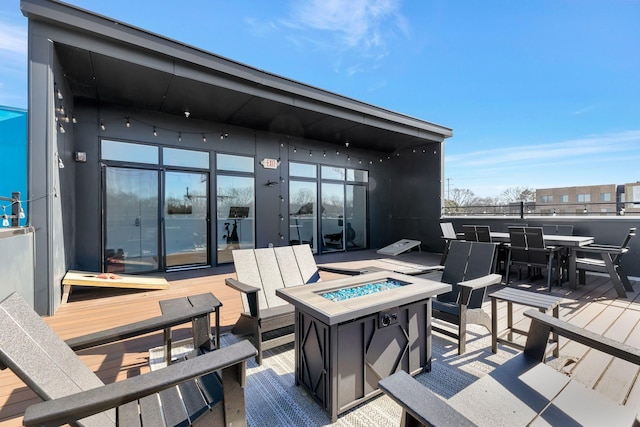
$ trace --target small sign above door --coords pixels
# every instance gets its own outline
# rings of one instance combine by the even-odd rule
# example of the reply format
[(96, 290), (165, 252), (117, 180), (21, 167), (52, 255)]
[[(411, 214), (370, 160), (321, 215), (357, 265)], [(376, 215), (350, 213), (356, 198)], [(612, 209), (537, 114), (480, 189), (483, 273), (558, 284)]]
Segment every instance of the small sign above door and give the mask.
[(278, 168), (280, 164), (280, 160), (266, 158), (262, 160), (261, 159), (260, 164), (266, 169), (276, 169)]

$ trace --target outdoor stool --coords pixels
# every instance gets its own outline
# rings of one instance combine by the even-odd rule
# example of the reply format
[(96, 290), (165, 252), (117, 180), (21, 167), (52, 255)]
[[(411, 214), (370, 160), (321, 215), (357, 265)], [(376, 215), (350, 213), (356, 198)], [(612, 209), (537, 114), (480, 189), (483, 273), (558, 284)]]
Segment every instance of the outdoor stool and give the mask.
[[(201, 294), (159, 301), (162, 314), (175, 314), (183, 312), (194, 307), (209, 307), (211, 312), (215, 312), (215, 338), (211, 338), (211, 326), (209, 313), (201, 317), (194, 318), (192, 321), (192, 330), (194, 350), (201, 349), (204, 351), (211, 351), (220, 348), (220, 315), (219, 311), (222, 304), (212, 293), (205, 293)], [(167, 365), (171, 364), (171, 328), (165, 331), (165, 357)]]
[[(559, 319), (559, 306), (561, 298), (543, 294), (506, 287), (489, 295), (491, 299), (492, 335), (492, 352), (497, 354), (497, 346), (498, 342), (517, 349), (524, 350), (524, 346), (513, 341), (513, 332), (517, 333), (521, 335), (528, 335), (527, 331), (521, 330), (513, 327), (513, 303), (518, 304), (539, 309), (543, 314), (552, 309), (552, 316)], [(507, 302), (507, 328), (499, 333), (498, 329), (497, 310), (497, 303), (498, 299)], [(554, 358), (559, 356), (559, 349), (558, 334), (554, 332), (550, 341), (554, 344), (553, 354)], [(507, 338), (503, 338), (506, 333)]]

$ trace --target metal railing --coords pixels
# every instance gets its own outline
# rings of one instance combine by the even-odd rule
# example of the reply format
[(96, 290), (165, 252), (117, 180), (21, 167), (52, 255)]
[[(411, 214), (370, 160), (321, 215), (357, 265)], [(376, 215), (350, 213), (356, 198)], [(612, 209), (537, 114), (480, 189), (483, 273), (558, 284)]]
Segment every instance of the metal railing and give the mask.
[(595, 202), (573, 203), (541, 203), (520, 201), (513, 203), (494, 205), (481, 205), (447, 206), (443, 207), (443, 216), (504, 216), (524, 218), (534, 216), (609, 216), (640, 215), (640, 203), (636, 202)]

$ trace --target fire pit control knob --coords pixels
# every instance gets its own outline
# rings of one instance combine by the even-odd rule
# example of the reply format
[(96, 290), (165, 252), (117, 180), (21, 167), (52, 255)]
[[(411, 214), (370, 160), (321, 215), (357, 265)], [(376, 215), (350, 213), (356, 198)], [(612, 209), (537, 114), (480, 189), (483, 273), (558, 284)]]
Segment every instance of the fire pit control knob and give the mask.
[(398, 316), (397, 312), (391, 312), (387, 311), (385, 312), (381, 312), (379, 316), (379, 327), (386, 327), (398, 321)]

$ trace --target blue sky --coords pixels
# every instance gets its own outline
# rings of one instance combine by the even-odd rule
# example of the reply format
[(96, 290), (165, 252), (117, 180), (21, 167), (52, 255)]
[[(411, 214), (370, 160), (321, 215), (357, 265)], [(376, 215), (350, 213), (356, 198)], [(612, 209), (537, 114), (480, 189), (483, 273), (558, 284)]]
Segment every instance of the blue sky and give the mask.
[[(72, 4), (251, 66), (365, 102), (452, 128), (455, 135), (445, 143), (445, 174), (452, 188), (468, 188), (481, 197), (499, 195), (506, 187), (525, 186), (535, 188), (636, 182), (640, 176), (640, 0), (419, 0), (284, 0), (254, 1), (192, 0), (187, 2), (152, 0), (69, 0)], [(26, 108), (26, 20), (19, 11), (19, 0), (0, 1), (0, 105)]]

